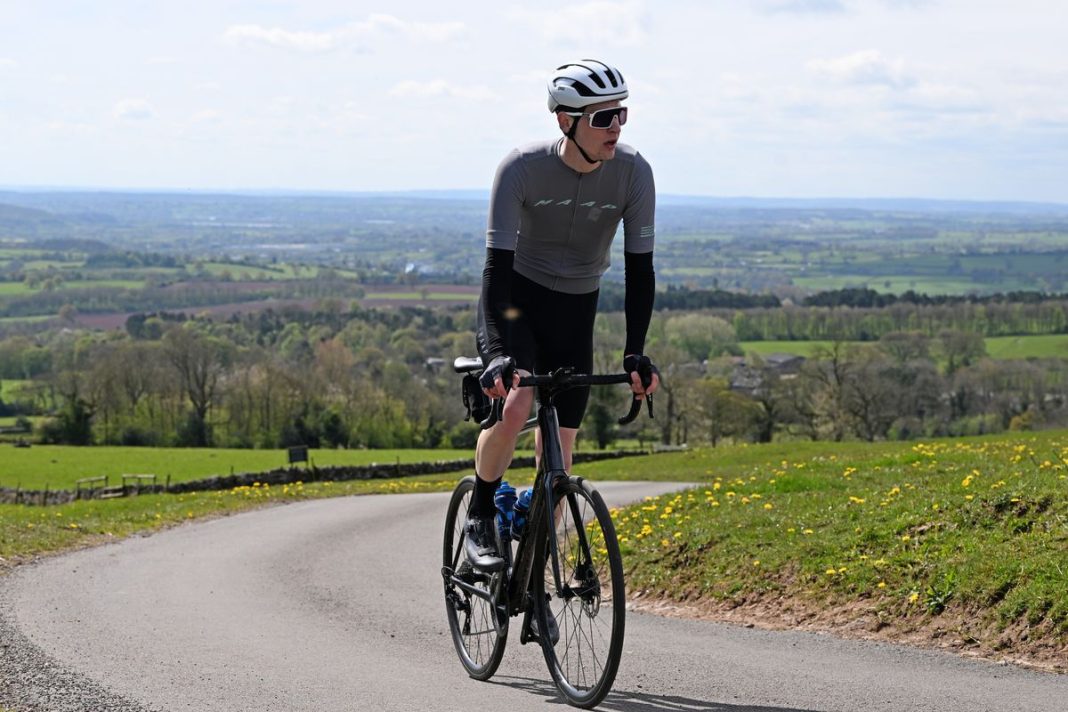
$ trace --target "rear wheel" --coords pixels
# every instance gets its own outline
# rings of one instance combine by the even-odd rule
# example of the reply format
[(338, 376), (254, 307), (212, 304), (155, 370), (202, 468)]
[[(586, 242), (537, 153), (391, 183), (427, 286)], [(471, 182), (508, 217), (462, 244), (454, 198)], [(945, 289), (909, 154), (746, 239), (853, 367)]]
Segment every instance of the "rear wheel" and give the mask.
[(474, 489), (474, 477), (467, 477), (461, 481), (453, 492), (446, 515), (443, 554), (443, 571), (447, 617), (454, 644), (461, 662), (471, 677), (480, 680), (487, 680), (495, 673), (503, 657), (508, 629), (508, 615), (498, 603), (504, 579), (503, 573), (489, 574), (473, 570), (464, 554), (464, 526)]
[(556, 685), (570, 704), (582, 707), (593, 707), (603, 700), (614, 682), (622, 652), (625, 618), (625, 591), (622, 562), (614, 528), (607, 506), (593, 487), (581, 478), (560, 479), (555, 489), (556, 513), (555, 533), (547, 542), (542, 575), (533, 577), (538, 630), (550, 633), (539, 635), (547, 664)]

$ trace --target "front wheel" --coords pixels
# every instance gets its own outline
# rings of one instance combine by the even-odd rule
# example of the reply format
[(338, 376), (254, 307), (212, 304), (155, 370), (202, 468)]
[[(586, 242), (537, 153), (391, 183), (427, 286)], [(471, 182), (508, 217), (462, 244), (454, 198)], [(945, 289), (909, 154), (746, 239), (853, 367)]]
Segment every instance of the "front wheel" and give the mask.
[(447, 618), (455, 647), (461, 662), (471, 677), (480, 680), (487, 680), (496, 672), (504, 653), (508, 629), (508, 616), (500, 605), (504, 573), (489, 574), (473, 570), (464, 553), (464, 526), (475, 486), (474, 477), (466, 477), (458, 484), (451, 497), (445, 523), (442, 573), (444, 580)]
[(599, 493), (583, 478), (569, 477), (560, 480), (555, 489), (555, 532), (546, 540), (543, 574), (534, 576), (535, 612), (544, 656), (557, 687), (571, 705), (588, 708), (597, 705), (607, 695), (615, 679), (623, 648), (626, 600), (622, 561), (614, 528), (608, 509)]

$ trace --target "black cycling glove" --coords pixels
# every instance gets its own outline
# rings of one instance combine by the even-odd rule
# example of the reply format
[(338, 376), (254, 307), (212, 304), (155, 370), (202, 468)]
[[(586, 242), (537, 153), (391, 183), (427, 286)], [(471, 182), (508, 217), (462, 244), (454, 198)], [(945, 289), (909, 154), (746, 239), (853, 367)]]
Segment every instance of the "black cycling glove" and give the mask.
[(651, 386), (653, 373), (659, 375), (659, 371), (647, 356), (631, 354), (625, 356), (623, 362), (624, 370), (628, 373), (632, 373), (637, 372), (644, 388)]
[(494, 388), (496, 379), (499, 375), (504, 385), (506, 390), (511, 388), (515, 366), (514, 360), (508, 356), (499, 356), (492, 359), (489, 364), (482, 373), (479, 379), (480, 384), (483, 389), (490, 389)]

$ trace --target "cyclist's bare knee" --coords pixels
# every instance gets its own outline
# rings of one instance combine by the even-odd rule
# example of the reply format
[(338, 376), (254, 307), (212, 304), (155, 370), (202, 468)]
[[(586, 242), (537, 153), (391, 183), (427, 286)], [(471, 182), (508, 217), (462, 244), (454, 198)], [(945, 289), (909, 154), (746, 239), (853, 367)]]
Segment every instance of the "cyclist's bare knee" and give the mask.
[(503, 421), (494, 426), (494, 431), (499, 430), (499, 436), (505, 436), (516, 437), (526, 422), (530, 414), (533, 401), (533, 392), (531, 388), (513, 389), (508, 395), (503, 412)]

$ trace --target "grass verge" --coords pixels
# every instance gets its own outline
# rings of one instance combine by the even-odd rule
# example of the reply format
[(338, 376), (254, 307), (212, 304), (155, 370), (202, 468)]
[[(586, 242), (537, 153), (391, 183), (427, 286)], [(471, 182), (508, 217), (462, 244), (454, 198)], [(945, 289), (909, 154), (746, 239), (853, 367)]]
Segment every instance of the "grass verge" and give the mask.
[(111, 500), (83, 500), (60, 506), (42, 507), (23, 505), (0, 505), (0, 570), (39, 556), (93, 545), (139, 533), (152, 532), (190, 520), (230, 514), (269, 505), (307, 499), (362, 494), (414, 493), (451, 490), (466, 472), (449, 475), (431, 475), (392, 480), (380, 480), (313, 483), (307, 484), (300, 482), (291, 485), (239, 487), (230, 490), (172, 495), (147, 495)]
[(894, 638), (940, 638), (939, 643), (988, 655), (1025, 653), (1039, 661), (1064, 669), (1068, 651), (1068, 434), (1059, 432), (920, 443), (845, 444), (803, 443), (665, 454), (643, 463), (643, 458), (586, 465), (582, 472), (592, 477), (661, 478), (701, 481), (694, 489), (619, 510), (614, 515), (628, 570), (630, 592), (662, 605), (686, 607), (722, 617), (731, 612), (793, 628), (806, 621), (817, 627), (854, 628), (860, 635), (884, 633)]

